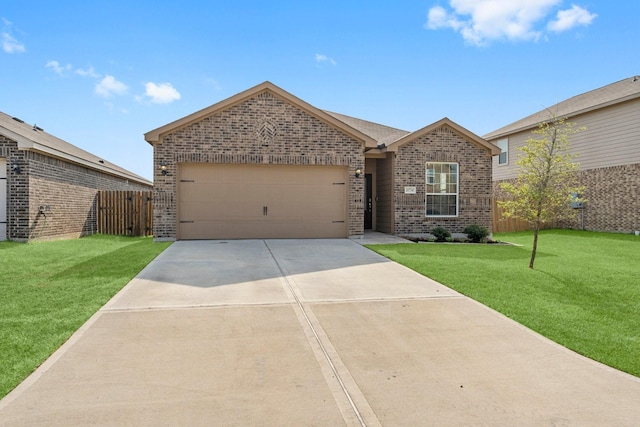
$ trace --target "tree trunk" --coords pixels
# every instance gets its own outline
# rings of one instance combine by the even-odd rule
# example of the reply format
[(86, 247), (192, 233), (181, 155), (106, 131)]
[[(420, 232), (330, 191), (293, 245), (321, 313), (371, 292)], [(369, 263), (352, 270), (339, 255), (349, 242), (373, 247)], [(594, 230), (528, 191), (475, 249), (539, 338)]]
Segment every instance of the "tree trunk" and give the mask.
[(538, 237), (540, 225), (539, 223), (536, 223), (534, 229), (534, 238), (532, 252), (530, 261), (529, 266), (530, 269), (533, 269), (536, 256), (537, 248)]

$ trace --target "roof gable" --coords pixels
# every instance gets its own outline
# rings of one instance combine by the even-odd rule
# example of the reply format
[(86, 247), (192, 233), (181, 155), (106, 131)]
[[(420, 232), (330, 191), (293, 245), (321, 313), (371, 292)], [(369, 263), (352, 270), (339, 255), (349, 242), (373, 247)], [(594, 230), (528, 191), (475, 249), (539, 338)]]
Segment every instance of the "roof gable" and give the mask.
[(471, 132), (446, 117), (414, 132), (410, 133), (388, 145), (387, 144), (386, 150), (392, 152), (396, 152), (401, 146), (425, 135), (441, 127), (446, 127), (461, 135), (472, 143), (488, 151), (492, 155), (496, 155), (500, 154), (500, 149), (496, 146), (490, 143), (484, 139)]
[(287, 92), (270, 82), (267, 81), (196, 112), (170, 123), (149, 132), (144, 135), (146, 141), (153, 145), (161, 140), (162, 136), (190, 125), (216, 113), (237, 105), (248, 99), (267, 91), (309, 114), (358, 140), (363, 142), (365, 146), (372, 147), (376, 147), (376, 141), (370, 136), (342, 121), (332, 115), (313, 106)]
[(21, 120), (0, 112), (0, 133), (10, 139), (17, 142), (18, 149), (36, 151), (50, 156), (59, 158), (96, 170), (148, 185), (152, 185), (148, 180), (129, 171), (105, 160), (48, 133), (35, 125), (28, 124)]
[(634, 76), (588, 92), (570, 98), (496, 130), (484, 136), (485, 139), (496, 139), (511, 134), (523, 131), (537, 127), (541, 123), (550, 120), (553, 115), (560, 118), (568, 118), (624, 102), (634, 99), (640, 98), (640, 76)]

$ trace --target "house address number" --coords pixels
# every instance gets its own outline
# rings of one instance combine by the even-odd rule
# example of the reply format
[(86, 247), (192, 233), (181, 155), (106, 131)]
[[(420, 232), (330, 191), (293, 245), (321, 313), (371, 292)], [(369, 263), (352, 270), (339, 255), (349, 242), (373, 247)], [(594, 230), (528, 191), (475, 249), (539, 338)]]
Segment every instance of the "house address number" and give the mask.
[(416, 194), (417, 192), (417, 190), (415, 186), (405, 186), (404, 189), (404, 194)]

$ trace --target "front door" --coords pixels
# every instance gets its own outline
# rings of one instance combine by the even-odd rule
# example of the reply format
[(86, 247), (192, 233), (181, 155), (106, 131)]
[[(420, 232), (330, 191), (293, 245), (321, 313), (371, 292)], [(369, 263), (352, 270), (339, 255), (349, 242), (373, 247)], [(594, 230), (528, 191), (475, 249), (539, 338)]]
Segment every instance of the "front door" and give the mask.
[(372, 214), (373, 208), (373, 203), (372, 180), (372, 174), (365, 174), (365, 199), (364, 222), (364, 229), (369, 229), (369, 230), (373, 228)]

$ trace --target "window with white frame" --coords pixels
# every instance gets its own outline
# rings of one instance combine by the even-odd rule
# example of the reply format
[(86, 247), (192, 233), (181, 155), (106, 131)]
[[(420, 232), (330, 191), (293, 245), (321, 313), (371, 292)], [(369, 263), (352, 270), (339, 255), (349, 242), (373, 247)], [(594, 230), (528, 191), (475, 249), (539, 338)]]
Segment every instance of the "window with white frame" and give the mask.
[(454, 217), (458, 215), (458, 173), (459, 167), (457, 163), (429, 162), (426, 165), (426, 185), (425, 216), (448, 217)]
[(497, 146), (501, 149), (501, 153), (499, 155), (498, 160), (498, 164), (500, 165), (504, 165), (508, 164), (508, 139), (506, 138), (497, 141)]

